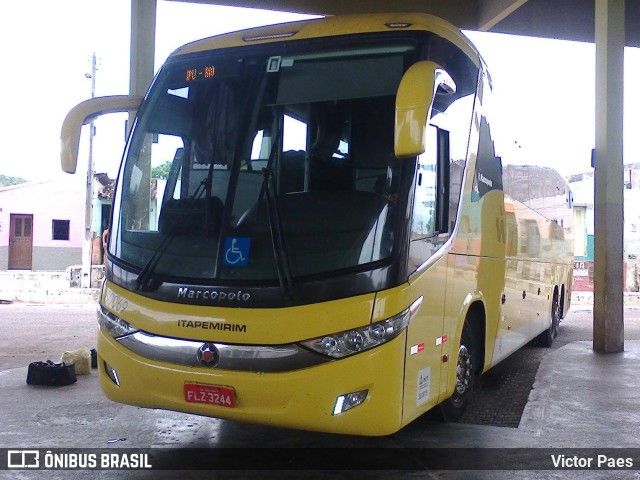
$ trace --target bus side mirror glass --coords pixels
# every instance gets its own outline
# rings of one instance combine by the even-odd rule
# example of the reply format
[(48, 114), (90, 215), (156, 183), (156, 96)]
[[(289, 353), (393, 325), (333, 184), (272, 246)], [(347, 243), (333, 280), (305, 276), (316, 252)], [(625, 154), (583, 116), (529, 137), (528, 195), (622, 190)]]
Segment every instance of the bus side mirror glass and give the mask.
[(64, 172), (71, 173), (75, 173), (77, 165), (77, 160), (81, 130), (82, 126), (89, 123), (97, 117), (104, 114), (120, 112), (136, 112), (142, 102), (143, 96), (117, 96), (97, 97), (84, 101), (72, 108), (64, 119), (61, 131), (61, 165)]
[(419, 155), (425, 151), (425, 132), (426, 122), (429, 117), (436, 93), (450, 94), (456, 92), (456, 85), (447, 72), (442, 69), (438, 64), (430, 61), (421, 61), (414, 64), (406, 71), (401, 80), (396, 97), (395, 127), (394, 136), (394, 152), (399, 159)]

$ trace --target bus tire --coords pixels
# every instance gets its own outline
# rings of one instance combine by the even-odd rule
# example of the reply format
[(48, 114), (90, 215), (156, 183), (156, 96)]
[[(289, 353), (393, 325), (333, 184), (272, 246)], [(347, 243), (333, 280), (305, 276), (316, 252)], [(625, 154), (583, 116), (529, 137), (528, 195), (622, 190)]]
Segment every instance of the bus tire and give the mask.
[(565, 287), (563, 284), (561, 291), (559, 306), (559, 313), (558, 318), (559, 322), (566, 317), (567, 307), (568, 303), (566, 302), (565, 295)]
[(560, 303), (557, 289), (554, 289), (551, 312), (551, 324), (549, 328), (540, 334), (537, 338), (537, 344), (543, 347), (548, 348), (552, 346), (554, 340), (558, 334), (559, 324), (561, 316), (562, 308)]
[(459, 350), (458, 351), (456, 371), (456, 384), (452, 396), (440, 404), (440, 415), (443, 421), (448, 422), (455, 422), (459, 421), (466, 409), (472, 395), (475, 377), (475, 373), (477, 369), (476, 360), (476, 354), (477, 348), (472, 326), (470, 322), (466, 321), (462, 332)]

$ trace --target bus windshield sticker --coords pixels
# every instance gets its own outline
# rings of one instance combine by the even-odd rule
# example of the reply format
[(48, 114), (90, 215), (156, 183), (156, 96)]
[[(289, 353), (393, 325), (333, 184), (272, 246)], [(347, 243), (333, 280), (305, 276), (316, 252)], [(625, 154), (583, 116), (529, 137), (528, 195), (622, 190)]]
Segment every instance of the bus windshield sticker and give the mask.
[(228, 267), (244, 267), (248, 266), (251, 240), (249, 237), (226, 237), (225, 240), (224, 251), (223, 266)]
[(418, 371), (417, 384), (417, 394), (416, 405), (419, 406), (425, 403), (429, 400), (430, 386), (431, 366)]
[(273, 56), (268, 59), (267, 66), (267, 72), (270, 73), (274, 73), (279, 71), (281, 66), (282, 58), (281, 56)]

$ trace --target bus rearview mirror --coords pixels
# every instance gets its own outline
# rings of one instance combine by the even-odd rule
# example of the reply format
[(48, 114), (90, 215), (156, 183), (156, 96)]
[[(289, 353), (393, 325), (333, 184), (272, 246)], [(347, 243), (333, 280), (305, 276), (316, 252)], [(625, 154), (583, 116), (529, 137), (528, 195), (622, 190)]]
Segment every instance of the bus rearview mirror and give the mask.
[(425, 151), (425, 134), (426, 122), (429, 117), (435, 95), (440, 93), (449, 94), (456, 92), (456, 84), (446, 71), (437, 64), (431, 61), (421, 61), (414, 64), (406, 71), (401, 80), (396, 97), (395, 125), (394, 134), (394, 151), (397, 158), (404, 158), (419, 155)]
[(82, 126), (89, 123), (97, 117), (104, 114), (122, 112), (136, 112), (141, 104), (143, 97), (131, 95), (121, 95), (119, 96), (109, 96), (92, 98), (81, 103), (72, 108), (64, 119), (61, 131), (61, 165), (64, 172), (71, 173), (75, 173), (77, 166), (77, 161), (81, 131)]

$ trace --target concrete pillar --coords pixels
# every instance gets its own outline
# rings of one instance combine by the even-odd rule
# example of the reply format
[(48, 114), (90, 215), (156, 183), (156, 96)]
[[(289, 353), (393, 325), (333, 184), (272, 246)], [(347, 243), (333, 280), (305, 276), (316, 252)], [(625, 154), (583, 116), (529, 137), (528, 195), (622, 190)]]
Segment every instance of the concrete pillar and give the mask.
[(596, 352), (614, 353), (624, 351), (623, 291), (623, 74), (625, 34), (624, 29), (624, 0), (595, 0), (596, 74), (596, 93), (595, 196), (594, 313), (594, 330), (593, 347)]
[(131, 0), (131, 29), (130, 52), (130, 94), (139, 95), (144, 95), (153, 78), (154, 72), (155, 40), (156, 14), (157, 0)]
[[(154, 59), (156, 47), (156, 0), (131, 0), (131, 56), (129, 84), (129, 94), (134, 95), (144, 95), (151, 84), (154, 72)], [(138, 158), (138, 164), (142, 169), (144, 176), (140, 183), (140, 191), (135, 205), (129, 205), (136, 211), (135, 220), (138, 224), (138, 228), (148, 228), (151, 214), (151, 148), (145, 148), (146, 156)], [(129, 128), (133, 127), (133, 113), (129, 118)], [(125, 217), (130, 217), (128, 212)], [(129, 220), (126, 220), (130, 228)]]
[[(154, 70), (155, 42), (156, 12), (157, 0), (131, 0), (131, 26), (130, 67), (130, 95), (144, 95), (153, 80)], [(130, 212), (135, 211), (135, 214), (127, 213), (128, 223), (125, 228), (132, 228), (136, 221), (136, 227), (144, 229), (149, 227), (149, 223), (151, 195), (151, 148), (146, 148), (146, 157), (139, 157), (138, 166), (142, 169), (143, 177), (149, 181), (142, 181), (135, 205), (125, 206), (125, 210), (130, 208)], [(133, 115), (129, 115), (129, 129), (133, 124)]]

